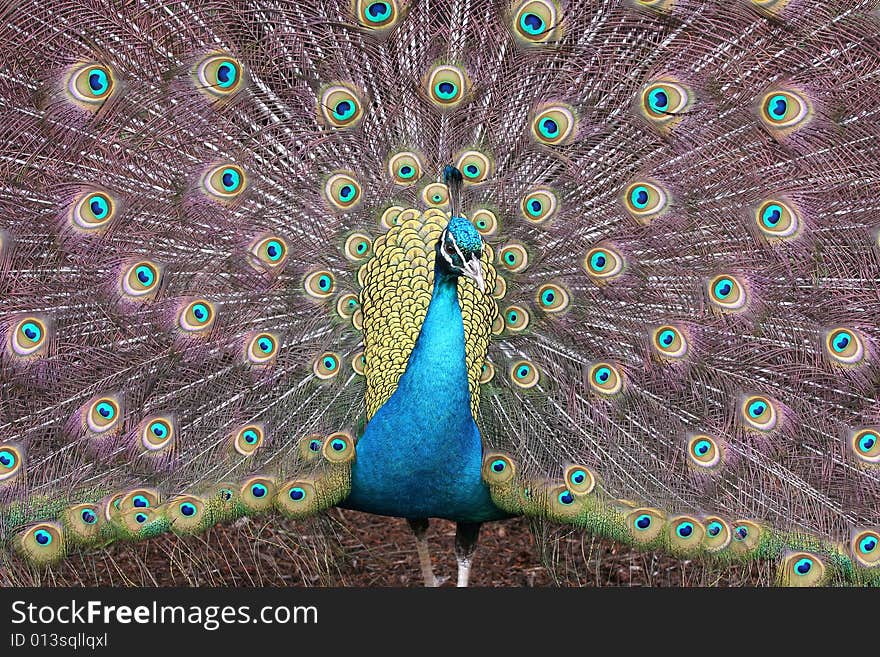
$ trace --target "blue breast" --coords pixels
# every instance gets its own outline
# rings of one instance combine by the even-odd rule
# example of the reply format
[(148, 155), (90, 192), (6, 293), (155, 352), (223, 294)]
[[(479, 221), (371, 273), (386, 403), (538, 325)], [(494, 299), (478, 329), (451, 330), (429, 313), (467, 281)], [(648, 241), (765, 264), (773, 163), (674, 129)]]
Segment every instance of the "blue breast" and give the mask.
[(477, 522), (508, 517), (491, 502), (488, 490), (481, 477), (482, 445), (479, 430), (472, 416), (465, 359), (464, 333), (455, 280), (437, 271), (434, 291), (421, 332), (396, 390), (371, 419), (357, 444), (351, 493), (342, 506), (377, 514), (411, 518), (436, 517), (459, 521)]

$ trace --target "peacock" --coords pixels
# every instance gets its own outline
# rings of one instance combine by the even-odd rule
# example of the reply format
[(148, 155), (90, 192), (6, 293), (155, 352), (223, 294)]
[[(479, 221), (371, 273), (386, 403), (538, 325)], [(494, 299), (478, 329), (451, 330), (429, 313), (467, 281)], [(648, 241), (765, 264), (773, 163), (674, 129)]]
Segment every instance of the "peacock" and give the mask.
[(457, 585), (467, 587), (481, 526), (517, 517), (724, 569), (757, 562), (775, 564), (767, 583), (796, 586), (880, 584), (880, 200), (880, 15), (873, 0), (381, 0), (50, 0), (21, 0), (0, 6), (0, 541), (5, 572), (51, 572), (66, 557), (97, 565), (114, 544), (192, 535), (255, 518), (304, 521), (337, 507), (408, 520), (426, 586), (437, 585), (426, 533), (432, 518), (456, 522)]

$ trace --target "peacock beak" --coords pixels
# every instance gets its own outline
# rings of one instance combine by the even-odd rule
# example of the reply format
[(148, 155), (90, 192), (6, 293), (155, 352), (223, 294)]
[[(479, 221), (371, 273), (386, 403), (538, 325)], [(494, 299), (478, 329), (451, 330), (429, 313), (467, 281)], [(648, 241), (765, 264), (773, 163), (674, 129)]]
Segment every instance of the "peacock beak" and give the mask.
[(474, 281), (481, 292), (485, 292), (485, 284), (481, 264), (481, 259), (474, 257), (469, 260), (465, 261), (462, 270), (462, 274)]

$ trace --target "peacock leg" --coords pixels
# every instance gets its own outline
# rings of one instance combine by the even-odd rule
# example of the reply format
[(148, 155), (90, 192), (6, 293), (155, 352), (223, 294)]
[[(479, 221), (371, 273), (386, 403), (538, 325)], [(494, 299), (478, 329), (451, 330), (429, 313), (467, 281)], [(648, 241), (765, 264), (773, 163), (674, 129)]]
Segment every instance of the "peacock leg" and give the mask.
[(414, 519), (406, 519), (416, 539), (417, 549), (422, 573), (426, 587), (439, 587), (440, 581), (434, 576), (428, 543), (426, 536), (429, 524), (428, 518), (418, 518)]
[(481, 523), (467, 523), (459, 522), (456, 526), (455, 551), (458, 564), (458, 587), (467, 587), (469, 578), (472, 557), (477, 544)]

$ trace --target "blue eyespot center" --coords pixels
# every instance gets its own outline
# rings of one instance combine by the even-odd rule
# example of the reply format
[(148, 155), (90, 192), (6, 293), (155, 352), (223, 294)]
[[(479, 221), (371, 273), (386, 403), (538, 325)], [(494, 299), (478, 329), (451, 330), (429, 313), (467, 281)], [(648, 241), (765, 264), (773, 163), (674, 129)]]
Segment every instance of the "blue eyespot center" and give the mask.
[(733, 289), (733, 285), (732, 281), (726, 278), (723, 278), (716, 283), (714, 288), (715, 296), (721, 299), (724, 299), (730, 295)]
[(256, 431), (249, 429), (243, 433), (243, 437), (245, 442), (250, 445), (255, 445), (259, 440), (259, 436)]
[(107, 202), (103, 197), (95, 195), (89, 199), (89, 208), (96, 219), (102, 219), (109, 213), (109, 207)]
[(109, 87), (109, 83), (107, 75), (103, 70), (95, 68), (90, 71), (88, 75), (89, 86), (90, 90), (94, 96), (99, 96), (105, 93)]
[(708, 525), (707, 530), (708, 535), (712, 537), (716, 537), (722, 532), (722, 526), (718, 521), (714, 521)]
[(266, 252), (270, 259), (274, 261), (278, 260), (283, 254), (283, 248), (279, 242), (273, 240), (268, 243), (266, 247)]
[(774, 95), (768, 102), (768, 112), (772, 119), (779, 121), (785, 118), (788, 108), (788, 102), (784, 95)]
[(39, 342), (42, 336), (42, 330), (35, 322), (26, 322), (22, 327), (21, 331), (27, 339), (33, 343)]
[(690, 522), (682, 522), (676, 529), (677, 535), (681, 538), (687, 538), (691, 536), (694, 531), (694, 525)]
[(195, 515), (197, 511), (197, 509), (193, 503), (185, 502), (180, 505), (180, 510), (181, 514), (187, 517), (191, 517)]
[(598, 383), (606, 383), (611, 377), (611, 372), (609, 368), (605, 367), (601, 367), (596, 371), (595, 378)]
[(545, 31), (545, 22), (541, 17), (533, 13), (529, 12), (522, 15), (520, 19), (520, 27), (527, 33), (533, 36), (538, 35)]
[(168, 431), (167, 427), (163, 423), (159, 422), (153, 422), (150, 427), (150, 431), (158, 438), (163, 438), (167, 435)]
[(290, 499), (294, 501), (299, 501), (305, 498), (306, 494), (304, 489), (300, 487), (294, 487), (290, 489), (289, 494)]
[(366, 14), (368, 19), (373, 22), (381, 22), (388, 19), (392, 11), (390, 4), (386, 2), (372, 2), (367, 8)]
[(435, 85), (435, 91), (438, 97), (445, 100), (449, 100), (455, 96), (457, 92), (457, 87), (454, 83), (447, 81), (443, 81)]
[(665, 111), (669, 105), (668, 94), (661, 88), (652, 90), (649, 94), (649, 103), (652, 110), (659, 112)]
[(637, 517), (634, 524), (636, 528), (643, 531), (647, 529), (651, 526), (652, 522), (652, 517), (648, 514), (642, 514)]
[(530, 368), (524, 365), (517, 369), (517, 378), (523, 379), (527, 377), (530, 373)]
[(251, 487), (251, 492), (254, 497), (258, 498), (262, 498), (268, 493), (268, 489), (264, 485), (260, 484), (253, 484)]
[(697, 442), (694, 448), (695, 453), (700, 456), (705, 456), (711, 449), (711, 444), (706, 440), (701, 440)]
[(812, 559), (808, 558), (802, 558), (795, 563), (794, 570), (800, 575), (806, 575), (812, 570), (813, 566)]
[(507, 465), (505, 461), (501, 459), (496, 459), (498, 460), (493, 461), (491, 465), (492, 470), (497, 473), (501, 473), (505, 471), (507, 467)]
[(145, 286), (150, 286), (153, 282), (155, 277), (152, 271), (149, 267), (142, 265), (136, 268), (136, 276), (139, 282)]
[(755, 401), (750, 404), (748, 409), (749, 415), (753, 418), (758, 418), (763, 415), (767, 411), (767, 407), (765, 403), (761, 401)]
[(571, 505), (574, 501), (574, 497), (570, 491), (566, 490), (559, 494), (558, 498), (560, 503), (564, 505)]
[(192, 314), (200, 323), (204, 323), (209, 318), (209, 312), (207, 306), (201, 303), (198, 303), (192, 306)]
[(113, 418), (115, 414), (114, 406), (106, 402), (102, 402), (98, 404), (96, 409), (98, 414), (105, 419), (109, 419)]
[(343, 120), (349, 118), (354, 114), (355, 108), (353, 103), (348, 100), (342, 100), (337, 103), (334, 109), (334, 115), (337, 119), (341, 119)]
[(556, 297), (555, 293), (551, 290), (546, 290), (542, 295), (542, 304), (549, 306), (553, 304)]
[(81, 512), (81, 518), (83, 522), (89, 525), (95, 524), (97, 521), (97, 516), (92, 510), (88, 509), (83, 509)]
[(145, 497), (141, 495), (138, 495), (133, 498), (133, 506), (140, 508), (145, 508), (150, 506), (149, 500)]
[(237, 67), (232, 63), (227, 61), (222, 63), (217, 70), (217, 84), (222, 88), (227, 88), (234, 84), (237, 77)]
[(586, 473), (582, 470), (575, 470), (571, 475), (571, 481), (576, 484), (582, 484), (586, 479)]
[(338, 439), (334, 439), (331, 443), (331, 448), (335, 451), (340, 452), (346, 449), (347, 444), (344, 440)]
[(664, 346), (669, 347), (674, 341), (676, 336), (674, 331), (668, 329), (661, 332), (659, 340)]
[(839, 353), (845, 350), (851, 344), (851, 335), (846, 331), (838, 331), (832, 338), (832, 342), (834, 350)]
[(328, 290), (331, 286), (331, 279), (326, 275), (322, 275), (318, 280), (318, 286), (323, 290)]
[(227, 168), (223, 170), (221, 177), (221, 181), (224, 188), (228, 193), (234, 191), (240, 186), (240, 174), (235, 169)]
[(37, 530), (34, 534), (35, 541), (42, 546), (47, 546), (51, 543), (53, 539), (52, 534), (44, 530)]
[(319, 452), (321, 449), (321, 445), (320, 441), (316, 440), (311, 440), (309, 444), (309, 447), (310, 451), (315, 452)]
[(782, 208), (778, 205), (773, 204), (766, 207), (762, 214), (762, 221), (769, 227), (775, 227), (779, 222), (782, 216)]
[(867, 433), (860, 438), (859, 443), (859, 447), (860, 451), (867, 453), (871, 451), (875, 446), (877, 444), (878, 438), (875, 434), (871, 433)]
[(749, 531), (747, 527), (742, 525), (735, 528), (734, 532), (734, 536), (735, 540), (741, 541), (746, 539), (749, 535)]
[(146, 522), (148, 518), (147, 514), (142, 513), (138, 513), (136, 514), (135, 515), (135, 520), (138, 524), (142, 524)]
[(593, 270), (601, 272), (606, 266), (607, 262), (607, 258), (605, 252), (598, 251), (591, 256), (590, 264)]
[(869, 536), (862, 539), (859, 543), (859, 551), (864, 554), (868, 554), (872, 552), (877, 548), (878, 542), (876, 538), (872, 536)]
[(15, 455), (11, 451), (5, 450), (0, 452), (0, 466), (3, 466), (4, 468), (11, 469), (15, 465), (16, 461)]
[(540, 123), (540, 127), (543, 135), (551, 138), (556, 136), (559, 131), (559, 127), (556, 121), (552, 119), (548, 118), (544, 118)]

